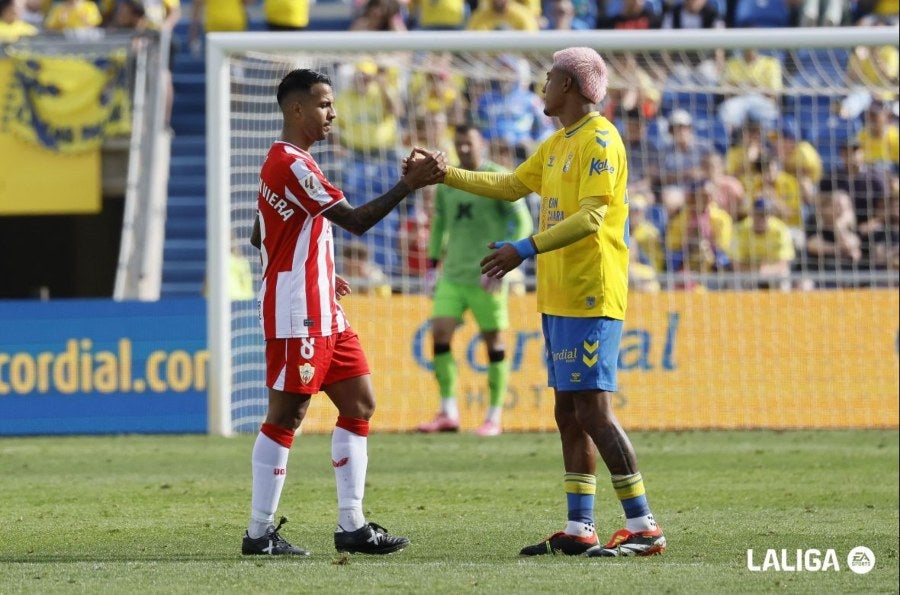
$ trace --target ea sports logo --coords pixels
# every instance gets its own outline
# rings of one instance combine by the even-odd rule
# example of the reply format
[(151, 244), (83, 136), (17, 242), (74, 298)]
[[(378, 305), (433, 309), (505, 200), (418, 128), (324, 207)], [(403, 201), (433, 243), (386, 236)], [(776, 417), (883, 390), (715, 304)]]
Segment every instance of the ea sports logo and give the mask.
[(875, 564), (875, 556), (872, 550), (864, 546), (858, 546), (851, 549), (847, 556), (847, 564), (850, 570), (857, 574), (866, 574), (874, 568)]

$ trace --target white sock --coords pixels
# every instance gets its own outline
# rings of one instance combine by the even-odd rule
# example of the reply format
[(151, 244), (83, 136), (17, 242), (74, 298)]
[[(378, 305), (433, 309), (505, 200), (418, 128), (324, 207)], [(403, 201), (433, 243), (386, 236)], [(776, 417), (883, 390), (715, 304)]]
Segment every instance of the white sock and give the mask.
[(348, 532), (356, 530), (365, 525), (365, 519), (362, 508), (368, 459), (367, 452), (367, 437), (356, 434), (340, 427), (335, 427), (332, 438), (332, 462), (335, 474), (338, 500), (338, 523), (339, 529)]
[(441, 411), (448, 417), (455, 420), (459, 419), (459, 413), (456, 398), (454, 397), (442, 397), (441, 404)]
[(490, 421), (498, 425), (500, 424), (502, 413), (502, 406), (490, 406), (487, 412), (486, 421)]
[(591, 537), (596, 533), (594, 524), (575, 521), (568, 521), (564, 532), (569, 535), (573, 535), (581, 537)]
[(652, 514), (626, 519), (625, 529), (631, 532), (637, 532), (656, 529), (657, 525)]
[(252, 454), (252, 490), (250, 522), (248, 528), (248, 535), (252, 538), (258, 538), (265, 534), (266, 529), (274, 523), (274, 517), (280, 498), (286, 475), (286, 467), (290, 450), (278, 444), (261, 432), (255, 442)]

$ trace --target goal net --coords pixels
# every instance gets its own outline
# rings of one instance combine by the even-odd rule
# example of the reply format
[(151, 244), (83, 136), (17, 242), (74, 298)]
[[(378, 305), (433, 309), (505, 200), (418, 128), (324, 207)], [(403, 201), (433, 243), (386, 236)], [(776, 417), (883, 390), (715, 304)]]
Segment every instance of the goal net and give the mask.
[[(611, 91), (597, 109), (616, 124), (628, 149), (632, 255), (631, 285), (615, 405), (622, 422), (633, 429), (891, 427), (898, 426), (897, 156), (877, 131), (897, 124), (897, 28), (635, 32), (479, 33), (270, 33), (210, 34), (207, 48), (209, 346), (210, 350), (210, 433), (256, 432), (266, 408), (264, 345), (254, 300), (230, 300), (229, 271), (235, 258), (249, 260), (258, 287), (260, 258), (248, 241), (255, 213), (259, 170), (268, 149), (281, 132), (281, 115), (274, 98), (278, 81), (293, 68), (313, 68), (331, 77), (336, 99), (336, 131), (310, 150), (326, 175), (357, 206), (387, 191), (399, 178), (400, 159), (415, 145), (442, 149), (454, 156), (452, 126), (463, 121), (475, 122), (489, 143), (488, 159), (513, 169), (559, 125), (542, 114), (541, 89), (555, 50), (578, 45), (594, 47), (607, 59)], [(378, 404), (374, 428), (405, 432), (434, 415), (440, 401), (431, 371), (430, 300), (423, 290), (433, 189), (419, 191), (360, 238), (334, 227), (337, 271), (350, 280), (355, 293), (341, 302), (369, 357)], [(526, 263), (512, 290), (506, 345), (512, 371), (503, 424), (510, 430), (553, 430), (553, 392), (547, 388), (539, 316), (535, 309), (533, 264)], [(465, 318), (452, 346), (460, 370), (459, 399), (464, 429), (479, 425), (487, 404), (487, 361), (473, 319)], [(331, 431), (336, 414), (324, 394), (314, 397), (304, 431)], [(537, 225), (541, 197), (525, 197)]]

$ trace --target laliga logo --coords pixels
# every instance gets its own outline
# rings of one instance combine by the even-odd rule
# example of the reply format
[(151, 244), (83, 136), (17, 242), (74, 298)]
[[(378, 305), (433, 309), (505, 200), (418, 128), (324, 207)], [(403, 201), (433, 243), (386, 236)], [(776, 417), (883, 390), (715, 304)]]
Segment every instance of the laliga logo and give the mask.
[[(824, 553), (817, 549), (799, 550), (790, 551), (785, 549), (778, 550), (772, 549), (767, 549), (761, 564), (757, 563), (754, 558), (754, 549), (747, 549), (747, 569), (754, 572), (776, 571), (781, 572), (809, 571), (813, 572), (830, 570), (835, 571), (840, 571), (838, 559), (834, 549), (828, 549)], [(871, 549), (864, 546), (856, 546), (847, 554), (847, 567), (856, 574), (866, 574), (874, 568), (875, 562), (875, 556)]]

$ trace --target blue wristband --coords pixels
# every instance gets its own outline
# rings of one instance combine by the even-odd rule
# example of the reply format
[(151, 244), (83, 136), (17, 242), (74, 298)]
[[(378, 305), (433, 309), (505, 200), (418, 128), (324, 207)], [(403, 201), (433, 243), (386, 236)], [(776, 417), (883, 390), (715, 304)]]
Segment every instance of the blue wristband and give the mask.
[(523, 260), (527, 259), (535, 255), (537, 251), (530, 237), (513, 242), (503, 241), (495, 242), (495, 248), (499, 248), (505, 245), (511, 245)]

